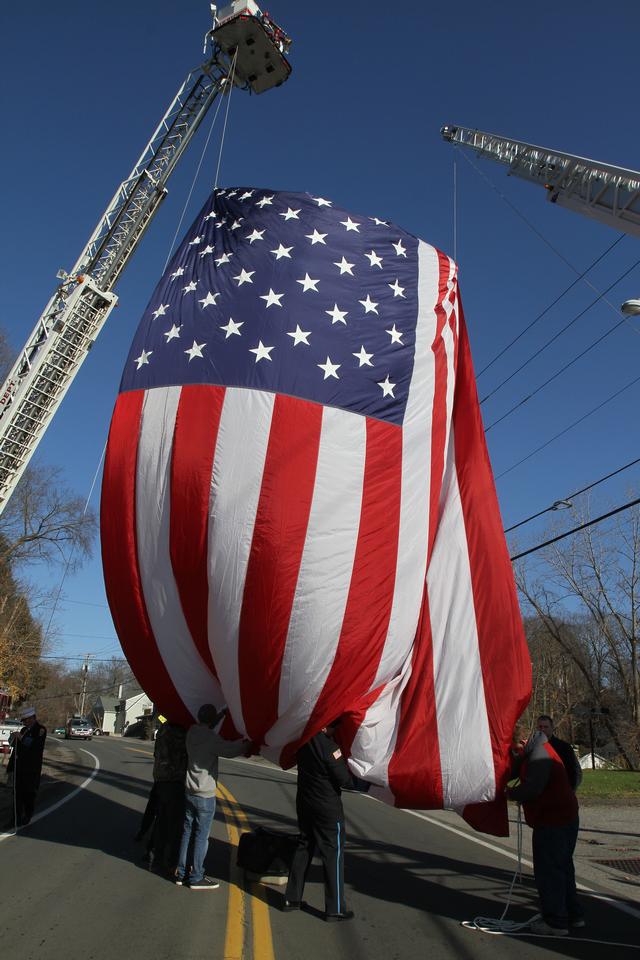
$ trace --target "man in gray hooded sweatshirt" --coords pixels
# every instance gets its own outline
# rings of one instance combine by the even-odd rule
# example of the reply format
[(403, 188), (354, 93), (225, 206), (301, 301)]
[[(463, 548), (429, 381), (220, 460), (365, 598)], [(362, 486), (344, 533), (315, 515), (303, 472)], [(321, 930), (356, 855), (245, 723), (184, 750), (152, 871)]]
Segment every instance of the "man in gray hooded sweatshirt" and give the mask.
[[(188, 759), (185, 788), (185, 816), (176, 871), (176, 884), (183, 884), (193, 890), (217, 889), (220, 883), (204, 875), (204, 861), (207, 853), (210, 828), (215, 814), (216, 796), (216, 783), (218, 776), (218, 760), (220, 756), (229, 758), (250, 754), (250, 741), (242, 739), (234, 741), (226, 740), (213, 730), (222, 718), (225, 711), (218, 713), (213, 704), (205, 704), (198, 710), (198, 722), (189, 729), (186, 738), (186, 746)], [(191, 874), (187, 874), (188, 859), (192, 867)]]

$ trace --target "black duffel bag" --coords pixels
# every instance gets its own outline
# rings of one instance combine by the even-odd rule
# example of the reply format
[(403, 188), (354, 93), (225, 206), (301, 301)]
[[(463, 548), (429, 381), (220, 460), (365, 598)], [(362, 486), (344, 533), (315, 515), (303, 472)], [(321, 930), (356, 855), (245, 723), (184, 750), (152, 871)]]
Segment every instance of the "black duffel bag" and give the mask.
[(289, 834), (264, 827), (258, 827), (254, 831), (242, 834), (238, 845), (237, 860), (237, 865), (241, 868), (259, 875), (282, 876), (288, 875), (293, 856), (300, 838), (299, 834)]

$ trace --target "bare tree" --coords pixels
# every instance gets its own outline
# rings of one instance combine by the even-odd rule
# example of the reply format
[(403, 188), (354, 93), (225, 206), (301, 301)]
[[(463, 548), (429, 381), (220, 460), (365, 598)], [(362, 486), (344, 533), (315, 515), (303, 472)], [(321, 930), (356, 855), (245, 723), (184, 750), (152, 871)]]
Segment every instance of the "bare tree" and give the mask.
[(61, 470), (47, 465), (28, 468), (9, 501), (0, 519), (0, 558), (14, 566), (34, 561), (69, 563), (71, 568), (77, 567), (90, 555), (96, 531), (96, 517), (92, 510), (85, 510), (84, 502), (61, 483)]
[[(612, 713), (603, 720), (624, 759), (632, 769), (637, 764), (640, 741), (640, 698), (638, 650), (638, 592), (640, 573), (640, 512), (635, 509), (608, 530), (590, 526), (562, 544), (549, 546), (543, 553), (545, 570), (535, 578), (523, 563), (516, 568), (516, 581), (528, 608), (535, 613), (549, 635), (580, 676), (594, 708), (607, 707)], [(573, 612), (567, 606), (569, 599)]]

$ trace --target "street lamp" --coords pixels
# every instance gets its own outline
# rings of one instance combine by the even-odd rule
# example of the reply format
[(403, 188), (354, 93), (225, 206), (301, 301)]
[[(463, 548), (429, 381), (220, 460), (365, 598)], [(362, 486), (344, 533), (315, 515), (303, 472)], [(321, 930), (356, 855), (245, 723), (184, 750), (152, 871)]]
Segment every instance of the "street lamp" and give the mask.
[(636, 316), (640, 315), (640, 299), (631, 299), (624, 302), (621, 307), (621, 312), (626, 315), (631, 316)]

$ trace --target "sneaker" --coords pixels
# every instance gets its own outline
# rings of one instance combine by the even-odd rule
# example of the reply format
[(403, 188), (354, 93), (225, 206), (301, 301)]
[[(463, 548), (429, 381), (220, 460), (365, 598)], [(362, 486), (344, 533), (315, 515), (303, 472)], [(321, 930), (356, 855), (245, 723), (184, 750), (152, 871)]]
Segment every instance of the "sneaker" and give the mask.
[(324, 918), (326, 922), (338, 922), (353, 919), (355, 915), (353, 911), (350, 910), (339, 913), (326, 913)]
[(183, 885), (192, 890), (209, 890), (218, 889), (220, 885), (219, 882), (209, 877), (205, 876), (199, 881), (188, 880), (190, 881), (184, 881)]
[(530, 930), (533, 934), (541, 936), (551, 936), (558, 937), (567, 936), (569, 932), (568, 928), (558, 927), (552, 926), (543, 919), (539, 919), (530, 923)]
[(178, 886), (184, 885), (184, 879), (181, 875), (175, 874), (173, 878), (174, 884)]

